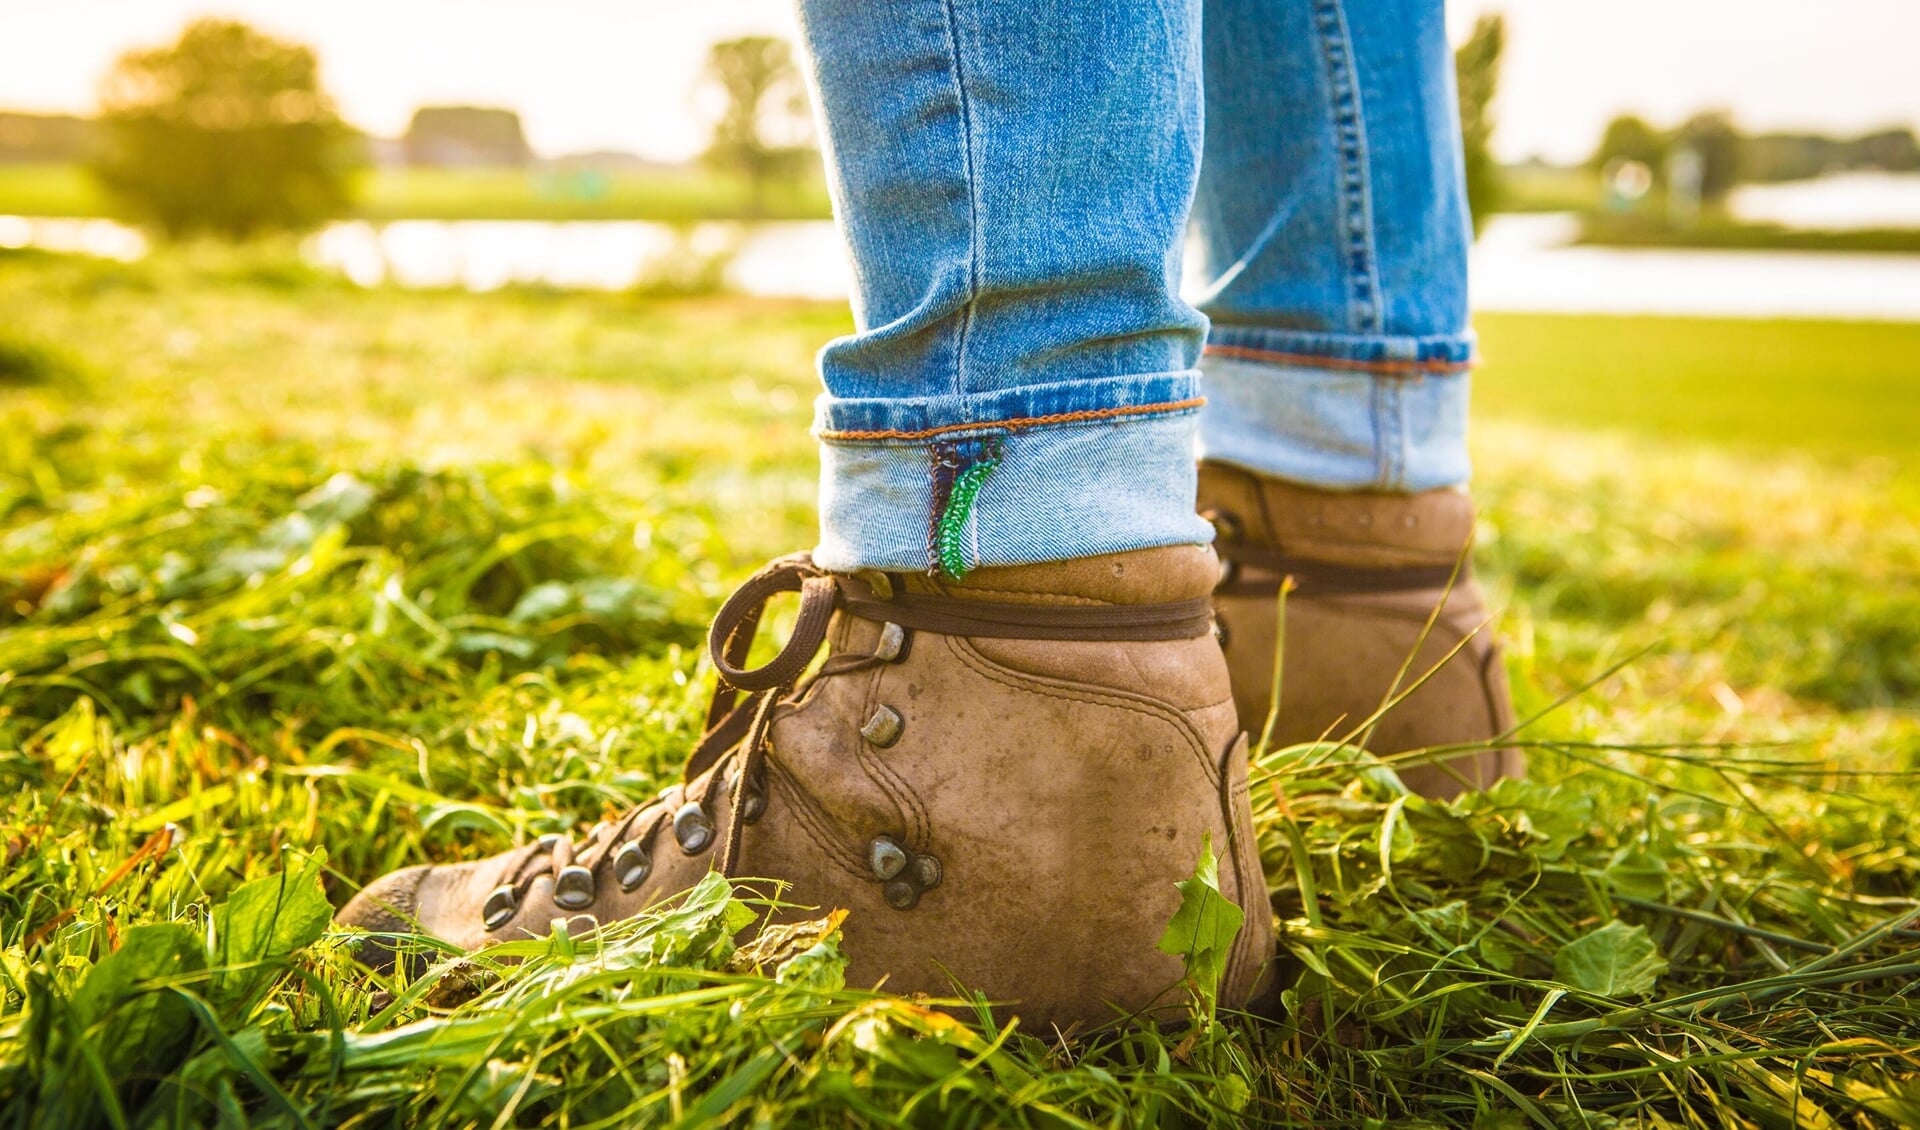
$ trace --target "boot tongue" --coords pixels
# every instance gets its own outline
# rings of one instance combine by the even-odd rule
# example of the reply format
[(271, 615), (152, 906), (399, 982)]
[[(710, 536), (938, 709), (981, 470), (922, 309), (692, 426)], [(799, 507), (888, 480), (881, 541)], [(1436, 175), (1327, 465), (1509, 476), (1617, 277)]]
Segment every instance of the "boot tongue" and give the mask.
[(1238, 537), (1250, 545), (1271, 548), (1287, 555), (1332, 563), (1365, 567), (1447, 566), (1456, 561), (1474, 532), (1472, 500), (1461, 490), (1441, 489), (1408, 494), (1363, 491), (1337, 492), (1308, 488), (1219, 465), (1203, 465), (1200, 474), (1200, 505), (1239, 523)]
[(981, 567), (956, 582), (914, 573), (901, 578), (906, 591), (978, 600), (1041, 605), (1119, 605), (1160, 604), (1208, 596), (1221, 575), (1218, 559), (1209, 545), (1179, 545), (1106, 554), (1039, 564)]

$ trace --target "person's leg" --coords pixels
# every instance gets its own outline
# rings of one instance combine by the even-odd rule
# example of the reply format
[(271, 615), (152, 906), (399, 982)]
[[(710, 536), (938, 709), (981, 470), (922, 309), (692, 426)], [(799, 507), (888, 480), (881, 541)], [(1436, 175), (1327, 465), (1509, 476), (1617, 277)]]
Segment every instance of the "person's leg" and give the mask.
[[(1288, 600), (1277, 742), (1345, 736), (1378, 709), (1419, 640), (1472, 530), (1466, 439), (1469, 369), (1474, 347), (1467, 317), (1466, 260), (1471, 232), (1465, 201), (1456, 97), (1441, 0), (1207, 0), (1205, 19), (1206, 143), (1194, 217), (1206, 290), (1200, 305), (1212, 321), (1204, 367), (1201, 505), (1223, 517), (1220, 549), (1231, 565), (1218, 602), (1243, 723), (1258, 733), (1271, 706), (1278, 580), (1292, 574), (1300, 588)], [(1369, 730), (1367, 744), (1381, 752), (1483, 741), (1511, 724), (1506, 686), (1488, 628)], [(1486, 619), (1477, 586), (1464, 573), (1400, 687), (1409, 687)], [(1477, 784), (1518, 768), (1517, 756), (1507, 750), (1452, 767)], [(1455, 774), (1430, 766), (1407, 772), (1421, 790), (1446, 793), (1460, 787)]]
[(856, 270), (856, 332), (824, 349), (816, 431), (822, 442), (821, 540), (814, 559), (832, 570), (870, 567), (962, 573), (976, 565), (1027, 564), (1159, 545), (1208, 543), (1212, 533), (1193, 513), (1192, 447), (1205, 320), (1178, 297), (1180, 254), (1202, 144), (1198, 0), (1151, 8), (1083, 0), (915, 0), (877, 5), (850, 0), (801, 0), (800, 9), (823, 120), (830, 186)]
[[(1179, 1008), (1182, 963), (1156, 946), (1207, 843), (1218, 856), (1222, 890), (1247, 909), (1220, 997), (1244, 1003), (1273, 951), (1272, 923), (1247, 803), (1247, 758), (1208, 604), (1219, 569), (1195, 506), (1193, 448), (1203, 319), (1178, 298), (1179, 256), (1200, 147), (1198, 0), (1148, 7), (1084, 0), (801, 0), (802, 24), (819, 98), (835, 207), (858, 269), (857, 332), (823, 350), (821, 541), (814, 554), (776, 562), (723, 607), (708, 642), (724, 682), (683, 784), (576, 846), (561, 841), (458, 867), (412, 868), (363, 891), (342, 919), (391, 931), (412, 924), (469, 946), (545, 932), (552, 917), (619, 918), (686, 887), (708, 868), (787, 881), (794, 904), (844, 909), (850, 983), (950, 995), (953, 979), (1013, 1007), (1032, 1027), (1100, 1021), (1142, 1009)], [(803, 592), (794, 638), (767, 668), (743, 670), (762, 604), (772, 593)], [(824, 642), (832, 655), (808, 677), (809, 657)]]

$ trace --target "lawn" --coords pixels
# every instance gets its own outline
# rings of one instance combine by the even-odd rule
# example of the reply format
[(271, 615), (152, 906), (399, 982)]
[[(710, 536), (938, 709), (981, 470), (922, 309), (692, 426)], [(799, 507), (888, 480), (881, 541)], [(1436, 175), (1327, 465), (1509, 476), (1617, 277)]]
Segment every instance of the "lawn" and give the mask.
[(412, 981), (365, 976), (325, 917), (358, 883), (394, 866), (494, 850), (648, 798), (691, 746), (712, 680), (698, 645), (716, 603), (763, 559), (808, 544), (812, 529), (811, 354), (849, 319), (832, 305), (518, 290), (482, 295), (358, 290), (285, 260), (200, 253), (123, 264), (0, 252), (0, 753), (8, 866), (0, 881), (0, 1120), (12, 1125), (741, 1125), (1894, 1126), (1920, 1121), (1920, 835), (1912, 805), (1920, 736), (1920, 486), (1909, 461), (1920, 347), (1915, 327), (1506, 317), (1482, 320), (1478, 564), (1496, 596), (1537, 779), (1445, 806), (1401, 797), (1390, 772), (1322, 749), (1265, 750), (1254, 792), (1284, 948), (1285, 1015), (1057, 1035), (1007, 1025), (1004, 1011), (965, 1002), (954, 1016), (842, 981), (834, 942), (745, 963), (730, 940), (754, 909), (712, 882), (679, 907), (593, 939), (516, 942), (517, 963), (442, 961)]
[[(751, 213), (748, 186), (739, 179), (701, 171), (668, 168), (591, 173), (554, 170), (397, 168), (369, 170), (355, 176), (353, 215), (374, 221), (407, 219), (568, 220), (638, 219), (673, 222), (739, 218)], [(85, 170), (71, 164), (0, 164), (0, 215), (89, 217), (115, 214), (113, 206)], [(768, 219), (819, 219), (832, 214), (824, 183), (817, 175), (803, 181), (771, 188), (759, 214)]]

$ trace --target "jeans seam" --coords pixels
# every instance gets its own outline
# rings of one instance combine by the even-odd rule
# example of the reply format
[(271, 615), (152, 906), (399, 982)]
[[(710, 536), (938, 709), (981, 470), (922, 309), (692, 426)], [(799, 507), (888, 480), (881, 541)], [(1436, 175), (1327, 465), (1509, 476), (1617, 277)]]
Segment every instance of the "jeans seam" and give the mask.
[(1235, 346), (1209, 344), (1204, 351), (1205, 355), (1224, 357), (1235, 360), (1285, 366), (1359, 372), (1382, 377), (1392, 377), (1417, 380), (1426, 376), (1447, 376), (1469, 371), (1476, 365), (1473, 360), (1458, 361), (1436, 360), (1362, 360), (1323, 355), (1266, 350)]
[(966, 370), (966, 354), (976, 299), (980, 292), (981, 260), (979, 181), (975, 168), (972, 111), (962, 67), (962, 50), (958, 15), (953, 0), (943, 0), (951, 62), (950, 68), (960, 121), (960, 144), (968, 201), (968, 276), (955, 338), (953, 379), (949, 390), (956, 396), (967, 393)]
[(1197, 410), (1205, 405), (1205, 397), (1196, 397), (1181, 401), (1147, 405), (1123, 406), (994, 421), (965, 422), (916, 430), (816, 430), (816, 438), (825, 441), (853, 442), (883, 440), (917, 440), (978, 430), (998, 430), (1010, 432), (1084, 422), (1110, 420), (1131, 416), (1172, 414)]
[(1405, 409), (1400, 386), (1394, 382), (1377, 381), (1378, 394), (1384, 410), (1379, 422), (1384, 459), (1380, 471), (1382, 490), (1397, 491), (1404, 488), (1406, 464), (1408, 460)]
[(1345, 238), (1349, 292), (1348, 310), (1355, 332), (1379, 332), (1382, 313), (1371, 221), (1371, 196), (1363, 109), (1351, 41), (1341, 0), (1315, 0), (1314, 15), (1325, 62), (1340, 165), (1339, 197), (1342, 207), (1341, 224)]

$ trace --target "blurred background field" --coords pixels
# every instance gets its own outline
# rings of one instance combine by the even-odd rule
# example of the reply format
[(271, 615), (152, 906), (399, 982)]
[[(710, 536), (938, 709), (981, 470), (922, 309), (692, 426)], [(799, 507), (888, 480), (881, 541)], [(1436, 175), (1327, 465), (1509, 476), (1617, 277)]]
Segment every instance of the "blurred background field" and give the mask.
[[(515, 967), (444, 962), (416, 979), (369, 979), (325, 919), (356, 883), (402, 864), (467, 856), (581, 825), (653, 794), (691, 747), (713, 678), (700, 656), (707, 617), (750, 570), (814, 536), (813, 353), (849, 327), (847, 280), (778, 29), (718, 20), (672, 81), (707, 91), (671, 154), (561, 145), (540, 153), (507, 108), (432, 100), (378, 129), (322, 130), (340, 165), (307, 166), (285, 201), (223, 198), (234, 154), (216, 152), (173, 199), (97, 157), (94, 107), (0, 116), (0, 838), (0, 1120), (9, 1125), (722, 1125), (1898, 1126), (1920, 1124), (1920, 834), (1912, 812), (1920, 745), (1920, 284), (1906, 105), (1734, 129), (1708, 106), (1619, 107), (1543, 160), (1498, 149), (1501, 74), (1538, 83), (1526, 30), (1549, 18), (1523, 3), (1508, 24), (1458, 19), (1465, 113), (1480, 123), (1474, 452), (1482, 517), (1474, 561), (1494, 596), (1537, 781), (1447, 806), (1401, 797), (1390, 774), (1323, 749), (1264, 751), (1257, 814), (1291, 993), (1279, 1021), (1039, 1034), (841, 984), (832, 943), (738, 962), (726, 890), (600, 941), (528, 940)], [(324, 118), (296, 82), (295, 135)], [(242, 53), (281, 61), (302, 72), (286, 38)], [(33, 17), (76, 37), (69, 13)], [(232, 207), (171, 213), (178, 198)]]

